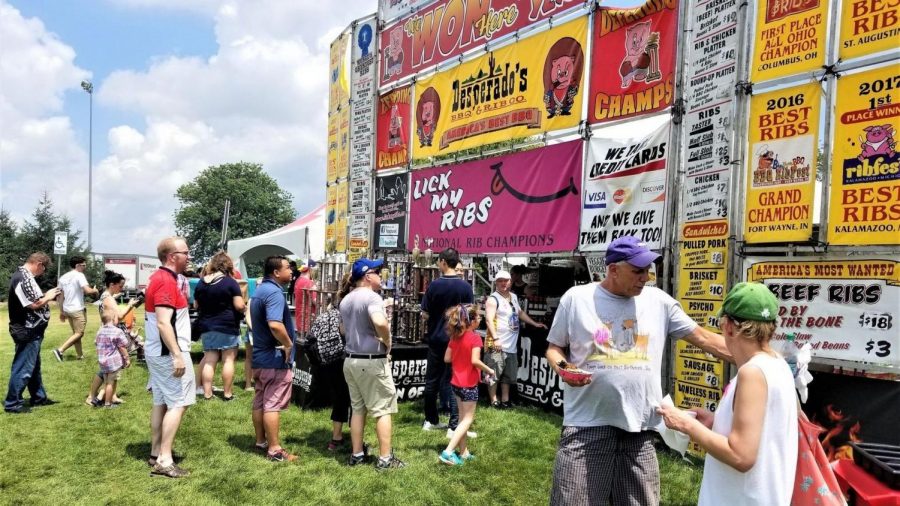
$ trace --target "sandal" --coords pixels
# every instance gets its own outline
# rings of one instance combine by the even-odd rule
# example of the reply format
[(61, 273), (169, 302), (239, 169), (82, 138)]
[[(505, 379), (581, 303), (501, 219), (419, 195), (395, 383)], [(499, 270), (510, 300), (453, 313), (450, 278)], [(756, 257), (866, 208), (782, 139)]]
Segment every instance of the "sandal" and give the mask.
[(224, 396), (223, 394), (222, 400), (226, 402), (231, 401), (233, 401), (235, 397), (234, 395), (230, 396)]
[[(152, 467), (156, 466), (157, 462), (158, 456), (150, 455), (147, 461), (148, 466)], [(179, 462), (184, 459), (183, 458), (182, 456), (173, 452), (173, 462)]]
[(158, 464), (154, 465), (150, 472), (150, 476), (158, 476), (170, 478), (180, 478), (190, 476), (189, 472), (179, 467), (174, 463), (167, 466), (163, 467)]

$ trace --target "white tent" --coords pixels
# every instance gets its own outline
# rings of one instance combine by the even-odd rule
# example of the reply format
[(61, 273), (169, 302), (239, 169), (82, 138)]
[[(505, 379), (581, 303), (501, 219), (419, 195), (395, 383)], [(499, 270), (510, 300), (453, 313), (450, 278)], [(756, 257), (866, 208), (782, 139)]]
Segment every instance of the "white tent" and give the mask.
[(325, 205), (323, 204), (310, 213), (283, 227), (249, 238), (228, 241), (228, 254), (236, 260), (236, 267), (246, 276), (246, 264), (263, 260), (270, 255), (289, 255), (299, 257), (303, 259), (310, 258), (320, 260), (324, 254), (325, 238)]

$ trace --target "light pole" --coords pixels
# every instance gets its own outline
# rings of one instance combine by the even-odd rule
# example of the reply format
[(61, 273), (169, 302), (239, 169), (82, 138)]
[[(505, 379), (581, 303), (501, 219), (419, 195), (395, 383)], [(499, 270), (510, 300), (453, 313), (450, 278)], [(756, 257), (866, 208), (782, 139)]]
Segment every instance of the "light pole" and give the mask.
[(83, 80), (81, 83), (81, 87), (89, 94), (89, 175), (88, 198), (88, 253), (92, 253), (92, 98), (93, 86), (91, 81), (87, 80)]

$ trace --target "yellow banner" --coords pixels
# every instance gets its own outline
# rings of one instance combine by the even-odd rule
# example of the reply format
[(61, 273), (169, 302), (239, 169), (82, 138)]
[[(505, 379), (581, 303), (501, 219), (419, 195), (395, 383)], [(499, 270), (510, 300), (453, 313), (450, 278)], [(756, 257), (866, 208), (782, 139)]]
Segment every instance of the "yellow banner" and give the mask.
[(339, 144), (338, 140), (339, 130), (339, 124), (340, 118), (338, 113), (328, 114), (327, 158), (326, 173), (326, 184), (331, 183), (337, 180), (338, 176), (337, 166), (339, 157)]
[(349, 82), (347, 78), (347, 64), (349, 59), (348, 42), (351, 37), (349, 32), (345, 32), (338, 36), (332, 43), (330, 47), (329, 70), (329, 115), (338, 111), (338, 106), (345, 103), (349, 103)]
[(844, 60), (896, 48), (900, 37), (900, 2), (896, 1), (870, 0), (842, 1), (842, 8), (840, 34), (839, 59)]
[(760, 0), (755, 3), (757, 9), (751, 79), (755, 83), (819, 69), (825, 64), (826, 41), (826, 28), (829, 2), (825, 0)]
[(335, 230), (335, 252), (339, 253), (346, 252), (347, 248), (347, 226), (348, 222), (349, 188), (348, 180), (344, 180), (336, 185), (336, 208), (337, 212)]
[[(747, 271), (747, 281), (761, 281), (768, 279), (797, 279), (806, 280), (814, 284), (817, 280), (838, 279), (863, 281), (864, 280), (883, 280), (887, 285), (900, 286), (900, 268), (895, 260), (875, 259), (864, 259), (849, 261), (844, 259), (832, 261), (823, 260), (811, 262), (777, 261), (753, 263)], [(789, 300), (812, 300), (816, 296), (800, 288), (808, 285), (796, 285), (796, 287), (786, 287), (787, 291), (781, 290), (790, 296), (783, 297)], [(831, 297), (835, 299), (828, 302), (841, 302), (841, 297)]]
[(587, 16), (524, 39), (416, 83), (415, 88), (416, 101), (413, 146), (413, 159), (441, 155), (513, 138), (532, 136), (543, 132), (577, 126), (581, 117), (582, 101), (586, 93), (583, 76), (587, 63)]
[(817, 154), (821, 89), (818, 82), (758, 95), (751, 97), (748, 138), (750, 145), (747, 174), (746, 209), (744, 223), (744, 237), (747, 243), (763, 243), (808, 240), (811, 236), (816, 162)]
[(337, 152), (336, 167), (336, 172), (337, 178), (349, 178), (349, 143), (350, 104), (345, 102), (341, 107), (337, 114), (338, 118)]
[(337, 204), (337, 185), (332, 185), (327, 187), (326, 192), (326, 250), (328, 249), (328, 245), (333, 243), (336, 237)]
[(897, 144), (900, 126), (900, 63), (852, 75), (843, 75), (838, 79), (831, 177), (827, 241), (832, 244), (847, 245), (900, 245), (900, 148)]
[[(712, 332), (718, 332), (718, 313), (721, 308), (727, 282), (729, 251), (729, 228), (727, 220), (711, 220), (686, 223), (681, 226), (678, 270), (679, 276), (677, 298), (687, 315), (699, 325)], [(682, 340), (676, 342), (674, 374), (676, 388), (674, 404), (682, 409), (701, 408), (715, 410), (725, 378), (724, 373), (725, 367), (722, 361)], [(693, 443), (688, 450), (695, 456), (702, 457), (704, 452)]]

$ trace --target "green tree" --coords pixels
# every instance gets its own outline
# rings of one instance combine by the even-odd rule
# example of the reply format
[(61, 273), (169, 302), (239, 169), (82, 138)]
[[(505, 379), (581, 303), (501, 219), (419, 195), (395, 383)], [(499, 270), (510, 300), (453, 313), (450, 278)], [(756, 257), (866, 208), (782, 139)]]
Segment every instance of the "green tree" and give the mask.
[(204, 170), (192, 181), (179, 187), (175, 195), (181, 205), (174, 215), (177, 233), (186, 239), (196, 263), (204, 262), (221, 247), (221, 232), (225, 200), (231, 199), (228, 239), (239, 239), (253, 236), (290, 223), (295, 217), (290, 193), (280, 188), (277, 181), (265, 173), (261, 164), (241, 162), (212, 166)]
[[(0, 297), (6, 299), (8, 287), (7, 283), (14, 269), (23, 263), (30, 253), (42, 251), (51, 256), (54, 264), (38, 281), (44, 288), (57, 286), (57, 268), (62, 274), (70, 270), (68, 263), (70, 257), (77, 255), (88, 259), (88, 267), (85, 274), (90, 283), (97, 284), (101, 281), (102, 262), (92, 259), (80, 239), (81, 232), (72, 228), (70, 217), (56, 213), (49, 195), (45, 191), (32, 214), (31, 219), (26, 221), (20, 229), (6, 211), (0, 211), (0, 286)], [(67, 254), (59, 256), (53, 254), (53, 242), (56, 230), (68, 232)]]
[(8, 211), (4, 209), (0, 209), (0, 299), (4, 300), (7, 298), (8, 282), (14, 270), (19, 263), (22, 256), (20, 245), (18, 242), (18, 227), (15, 221), (11, 217)]

